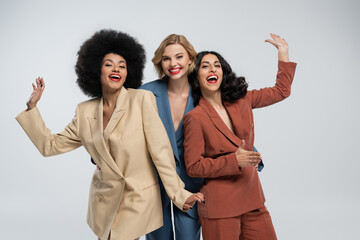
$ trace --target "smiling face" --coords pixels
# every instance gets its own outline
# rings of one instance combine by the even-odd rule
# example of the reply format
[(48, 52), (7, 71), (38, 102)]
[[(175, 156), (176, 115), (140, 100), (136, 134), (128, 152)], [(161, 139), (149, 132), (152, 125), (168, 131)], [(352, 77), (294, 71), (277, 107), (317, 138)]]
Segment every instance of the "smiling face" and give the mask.
[(165, 47), (162, 57), (161, 64), (164, 73), (171, 79), (179, 79), (185, 77), (187, 77), (189, 68), (189, 66), (192, 62), (187, 51), (186, 50), (182, 45), (178, 44), (172, 44)]
[(197, 75), (197, 77), (202, 95), (206, 95), (215, 93), (220, 91), (220, 87), (222, 82), (223, 76), (223, 72), (221, 64), (219, 60), (216, 55), (210, 54), (206, 54), (201, 60), (201, 61)]
[(102, 62), (101, 71), (101, 82), (103, 94), (105, 92), (110, 92), (119, 91), (123, 85), (126, 79), (127, 75), (127, 67), (125, 59), (121, 56), (117, 54), (110, 53), (105, 55)]

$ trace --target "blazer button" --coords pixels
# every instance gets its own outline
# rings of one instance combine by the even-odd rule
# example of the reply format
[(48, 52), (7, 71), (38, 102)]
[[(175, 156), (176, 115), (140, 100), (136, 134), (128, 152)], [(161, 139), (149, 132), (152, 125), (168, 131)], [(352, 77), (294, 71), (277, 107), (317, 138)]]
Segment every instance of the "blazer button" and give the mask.
[(120, 181), (123, 185), (124, 183), (124, 179), (122, 179), (124, 178), (120, 179)]
[(254, 126), (252, 122), (251, 124), (251, 128), (255, 127)]
[(219, 151), (222, 152), (224, 152), (224, 148), (222, 147), (220, 147)]
[(99, 200), (102, 201), (104, 197), (101, 195), (99, 195)]
[(132, 199), (131, 197), (130, 202), (134, 202), (133, 197)]

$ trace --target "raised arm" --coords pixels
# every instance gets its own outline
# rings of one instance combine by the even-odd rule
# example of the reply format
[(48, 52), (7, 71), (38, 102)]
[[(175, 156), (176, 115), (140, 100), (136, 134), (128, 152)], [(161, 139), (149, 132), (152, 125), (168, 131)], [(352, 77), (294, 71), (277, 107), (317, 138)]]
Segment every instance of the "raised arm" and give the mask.
[(291, 86), (294, 76), (296, 67), (296, 63), (289, 62), (289, 56), (288, 51), (289, 49), (288, 44), (284, 39), (279, 36), (274, 34), (270, 34), (271, 39), (266, 39), (265, 42), (268, 42), (277, 48), (278, 52), (278, 70), (276, 78), (276, 84), (272, 87), (263, 88), (258, 90), (254, 90), (248, 91), (247, 96), (250, 100), (252, 108), (258, 108), (267, 106), (278, 102), (283, 100), (289, 96), (291, 92)]
[(27, 110), (24, 111), (17, 116), (16, 119), (22, 127), (33, 143), (39, 151), (43, 156), (50, 156), (59, 154), (67, 152), (77, 148), (82, 145), (79, 137), (78, 116), (78, 107), (75, 116), (73, 119), (66, 127), (62, 132), (55, 134), (51, 134), (50, 130), (46, 126), (36, 105), (40, 99), (45, 87), (45, 81), (41, 78), (36, 78), (36, 87), (33, 83), (33, 91), (27, 103)]

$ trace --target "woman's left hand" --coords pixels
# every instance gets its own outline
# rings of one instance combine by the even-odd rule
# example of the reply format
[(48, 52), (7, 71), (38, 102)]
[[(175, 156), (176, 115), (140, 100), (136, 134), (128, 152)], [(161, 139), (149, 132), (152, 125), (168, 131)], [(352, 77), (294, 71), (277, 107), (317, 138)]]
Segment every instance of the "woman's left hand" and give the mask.
[(183, 210), (186, 211), (190, 209), (192, 209), (192, 207), (195, 203), (197, 200), (200, 204), (200, 202), (205, 203), (205, 201), (204, 197), (202, 193), (198, 192), (199, 193), (192, 194), (186, 201), (183, 206)]
[(288, 43), (282, 38), (278, 35), (274, 34), (271, 33), (270, 35), (272, 39), (266, 39), (265, 42), (268, 42), (275, 46), (278, 50), (278, 57), (279, 61), (288, 62), (289, 62), (288, 47)]

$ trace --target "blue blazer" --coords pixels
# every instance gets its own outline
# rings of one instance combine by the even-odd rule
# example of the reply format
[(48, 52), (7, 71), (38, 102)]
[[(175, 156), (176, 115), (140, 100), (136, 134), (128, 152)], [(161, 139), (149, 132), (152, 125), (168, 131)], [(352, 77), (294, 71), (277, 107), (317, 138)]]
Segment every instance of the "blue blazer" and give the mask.
[[(139, 88), (151, 91), (155, 95), (158, 109), (158, 113), (167, 132), (173, 151), (176, 164), (176, 170), (179, 176), (185, 184), (185, 189), (189, 191), (194, 193), (199, 192), (202, 184), (203, 178), (192, 178), (187, 175), (184, 160), (184, 150), (183, 143), (184, 139), (183, 130), (183, 122), (182, 120), (179, 126), (177, 132), (174, 131), (174, 127), (172, 119), (169, 101), (167, 85), (167, 77), (147, 83)], [(189, 94), (189, 95), (184, 115), (188, 112), (192, 110), (194, 107), (193, 99), (191, 95), (191, 88)], [(191, 216), (197, 219), (198, 217), (196, 204), (193, 209), (186, 212)]]

